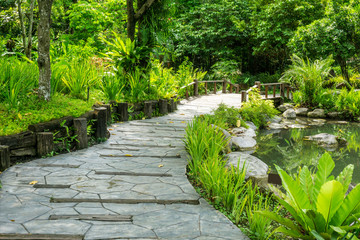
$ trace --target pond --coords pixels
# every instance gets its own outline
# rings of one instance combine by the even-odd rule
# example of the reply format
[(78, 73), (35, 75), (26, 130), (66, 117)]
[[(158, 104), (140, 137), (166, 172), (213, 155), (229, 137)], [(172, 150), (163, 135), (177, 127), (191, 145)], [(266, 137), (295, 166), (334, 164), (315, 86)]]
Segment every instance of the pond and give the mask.
[(335, 168), (331, 174), (337, 176), (349, 163), (354, 165), (353, 183), (360, 183), (360, 123), (335, 124), (327, 123), (321, 126), (312, 126), (308, 128), (300, 129), (266, 130), (260, 131), (257, 137), (258, 148), (253, 155), (257, 157), (267, 164), (268, 164), (272, 172), (276, 172), (274, 165), (276, 164), (288, 172), (296, 172), (299, 166), (307, 165), (313, 168), (317, 166), (318, 159), (326, 150), (322, 147), (318, 146), (315, 142), (308, 141), (304, 139), (305, 136), (309, 136), (321, 133), (329, 133), (343, 138), (347, 140), (348, 144), (344, 146), (328, 151), (331, 155), (335, 163)]

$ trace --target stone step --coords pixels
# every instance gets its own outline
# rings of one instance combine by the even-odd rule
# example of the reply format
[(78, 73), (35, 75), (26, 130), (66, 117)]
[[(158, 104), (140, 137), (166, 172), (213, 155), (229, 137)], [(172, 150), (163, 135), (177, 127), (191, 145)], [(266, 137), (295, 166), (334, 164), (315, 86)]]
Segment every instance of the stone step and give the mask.
[(144, 173), (126, 172), (117, 172), (99, 171), (95, 171), (95, 174), (102, 175), (114, 175), (131, 176), (138, 176), (161, 177), (172, 177), (172, 175), (171, 174), (161, 173)]
[(84, 236), (80, 235), (75, 235), (55, 234), (1, 234), (0, 232), (0, 239), (3, 240), (3, 239), (10, 240), (80, 240), (84, 239)]
[(118, 215), (100, 214), (80, 214), (76, 215), (51, 215), (49, 216), (49, 220), (61, 220), (66, 219), (79, 220), (98, 221), (117, 222), (132, 222), (132, 216), (130, 215)]
[(55, 184), (37, 184), (39, 183), (33, 185), (34, 188), (60, 188), (58, 189), (66, 188), (70, 188), (71, 185)]
[(51, 198), (50, 201), (52, 203), (105, 203), (126, 204), (131, 204), (152, 203), (165, 205), (178, 204), (180, 204), (199, 205), (199, 199), (176, 199), (172, 200), (150, 199), (103, 199), (83, 198)]

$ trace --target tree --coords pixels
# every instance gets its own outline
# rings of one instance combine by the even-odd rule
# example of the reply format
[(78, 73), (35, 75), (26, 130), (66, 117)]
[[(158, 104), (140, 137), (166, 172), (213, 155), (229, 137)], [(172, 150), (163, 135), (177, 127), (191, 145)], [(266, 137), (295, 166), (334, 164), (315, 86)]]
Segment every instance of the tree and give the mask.
[(289, 46), (293, 52), (302, 57), (307, 57), (311, 59), (323, 59), (330, 55), (332, 55), (341, 68), (342, 74), (345, 80), (349, 82), (349, 78), (347, 62), (349, 58), (354, 57), (360, 44), (360, 35), (358, 31), (359, 24), (358, 22), (359, 12), (355, 9), (359, 8), (359, 3), (354, 1), (349, 4), (348, 2), (340, 0), (329, 1), (326, 13), (326, 17), (315, 21), (308, 25), (299, 28), (289, 43)]
[(31, 0), (29, 10), (29, 24), (28, 35), (26, 32), (25, 23), (24, 18), (25, 14), (22, 9), (22, 6), (23, 0), (18, 0), (16, 4), (17, 4), (21, 28), (21, 32), (25, 54), (27, 58), (31, 59), (32, 39), (33, 26), (34, 18), (33, 19), (34, 14), (35, 0)]
[(38, 51), (39, 81), (39, 91), (38, 93), (40, 98), (49, 101), (51, 96), (50, 95), (50, 82), (51, 76), (50, 53), (50, 37), (51, 11), (53, 0), (38, 0), (39, 10), (40, 19), (38, 29)]
[(135, 37), (135, 35), (136, 23), (139, 22), (139, 30), (140, 28), (142, 19), (147, 10), (148, 10), (155, 1), (156, 0), (137, 0), (137, 12), (134, 11), (134, 7), (133, 0), (127, 0), (127, 37), (134, 41)]

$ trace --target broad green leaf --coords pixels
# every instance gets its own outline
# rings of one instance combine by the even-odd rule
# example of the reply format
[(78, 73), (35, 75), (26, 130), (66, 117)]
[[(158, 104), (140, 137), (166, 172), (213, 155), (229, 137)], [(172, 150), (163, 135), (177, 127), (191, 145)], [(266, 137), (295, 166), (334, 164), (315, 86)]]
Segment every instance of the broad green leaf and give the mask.
[(324, 218), (321, 213), (317, 212), (313, 210), (310, 210), (306, 212), (306, 214), (313, 223), (314, 228), (313, 226), (311, 229), (315, 229), (317, 232), (321, 232), (320, 233), (325, 231), (326, 223)]
[(326, 222), (327, 226), (331, 220), (333, 216), (339, 208), (344, 198), (343, 189), (343, 187), (341, 183), (335, 180), (334, 180), (327, 182), (321, 187), (316, 204), (317, 210), (319, 212), (322, 214)]
[(295, 208), (298, 213), (302, 212), (305, 209), (312, 209), (312, 207), (305, 193), (301, 187), (299, 182), (296, 181), (291, 178), (287, 173), (277, 166), (276, 167), (276, 168), (281, 178), (283, 187), (284, 187), (292, 201), (295, 205)]
[(354, 168), (354, 165), (350, 164), (347, 166), (346, 166), (336, 179), (338, 181), (343, 185), (344, 189), (344, 195), (348, 189), (351, 182)]
[(312, 229), (311, 234), (318, 240), (325, 240), (317, 231), (313, 230)]
[(341, 234), (345, 234), (348, 233), (344, 230), (342, 228), (330, 225), (331, 228), (336, 232)]
[(278, 202), (283, 206), (286, 208), (286, 209), (292, 216), (296, 221), (296, 222), (302, 226), (306, 227), (308, 225), (303, 218), (305, 218), (301, 215), (299, 215), (297, 211), (289, 204), (285, 201), (279, 198), (277, 198)]
[(315, 185), (313, 189), (313, 200), (314, 198), (315, 202), (318, 197), (319, 192), (322, 186), (327, 180), (328, 177), (331, 173), (335, 166), (335, 164), (331, 157), (329, 153), (326, 153), (322, 155), (322, 156), (319, 160), (317, 171), (315, 175)]
[(279, 223), (297, 232), (301, 233), (301, 229), (293, 223), (294, 222), (290, 220), (281, 216), (274, 212), (264, 211), (257, 211), (255, 212), (263, 216)]
[(307, 167), (306, 166), (302, 168), (300, 174), (299, 174), (301, 186), (306, 194), (310, 204), (312, 204), (316, 201), (312, 198), (313, 196), (313, 186), (314, 186), (312, 178), (311, 173)]
[(313, 237), (305, 235), (300, 234), (297, 232), (293, 230), (286, 229), (285, 227), (281, 226), (277, 228), (273, 231), (276, 232), (283, 233), (287, 236), (294, 237), (292, 238), (299, 239), (303, 239), (305, 240), (310, 239), (308, 240), (313, 239)]
[(332, 225), (336, 226), (340, 226), (344, 225), (344, 223), (352, 214), (356, 214), (360, 209), (360, 184), (358, 184), (346, 197), (344, 201), (342, 203), (338, 210), (333, 217), (330, 223)]

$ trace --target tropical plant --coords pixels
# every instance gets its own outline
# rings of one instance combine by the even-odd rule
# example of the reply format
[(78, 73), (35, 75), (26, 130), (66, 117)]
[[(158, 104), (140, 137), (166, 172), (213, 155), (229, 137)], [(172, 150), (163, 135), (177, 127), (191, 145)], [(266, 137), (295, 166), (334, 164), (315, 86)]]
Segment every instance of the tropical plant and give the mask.
[(272, 187), (279, 202), (286, 208), (291, 215), (294, 221), (290, 219), (280, 217), (276, 213), (268, 211), (258, 211), (258, 213), (275, 221), (281, 224), (274, 232), (279, 232), (298, 239), (316, 239), (320, 240), (335, 239), (358, 239), (353, 234), (354, 230), (360, 229), (360, 223), (358, 219), (360, 216), (360, 186), (359, 184), (347, 194), (348, 189), (352, 179), (353, 169), (353, 165), (349, 165), (345, 167), (338, 177), (330, 175), (335, 166), (334, 162), (329, 154), (325, 153), (319, 160), (317, 168), (317, 172), (313, 174), (306, 166), (300, 169), (298, 174), (293, 178), (280, 168), (276, 166), (279, 175), (280, 175), (286, 194), (282, 193), (278, 188)]
[(240, 108), (240, 113), (244, 121), (252, 121), (255, 125), (259, 127), (263, 127), (267, 125), (267, 121), (268, 119), (273, 117), (279, 113), (275, 108), (274, 105), (273, 101), (269, 100), (262, 100), (258, 89), (256, 88), (252, 88), (252, 91), (249, 92), (249, 101), (243, 103), (241, 110)]
[(123, 89), (126, 81), (126, 77), (124, 76), (120, 77), (120, 76), (110, 72), (107, 72), (103, 75), (102, 80), (100, 86), (102, 91), (107, 99), (107, 100), (112, 101), (118, 100)]
[(127, 74), (127, 82), (128, 86), (125, 86), (125, 99), (130, 102), (134, 103), (136, 102), (140, 102), (147, 99), (149, 97), (146, 91), (149, 87), (149, 84), (147, 76), (144, 73), (140, 68), (136, 68), (134, 71)]
[(308, 104), (315, 107), (317, 103), (315, 101), (316, 95), (318, 95), (322, 89), (323, 82), (328, 76), (331, 69), (331, 66), (334, 62), (331, 56), (323, 60), (316, 60), (312, 63), (309, 59), (305, 60), (295, 55), (293, 55), (291, 59), (292, 63), (288, 70), (286, 70), (280, 80), (284, 82), (290, 83), (293, 87), (298, 88), (301, 94), (302, 100), (304, 104)]

